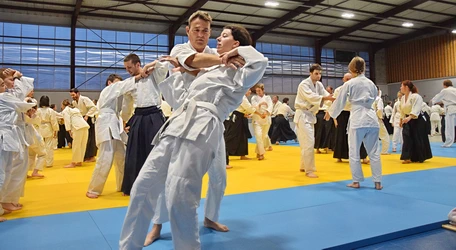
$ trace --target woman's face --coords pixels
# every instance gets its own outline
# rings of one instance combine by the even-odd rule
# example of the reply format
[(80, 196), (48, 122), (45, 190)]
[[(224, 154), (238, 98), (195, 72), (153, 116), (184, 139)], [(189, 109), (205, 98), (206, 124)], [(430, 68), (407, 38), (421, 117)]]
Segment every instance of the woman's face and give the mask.
[(239, 46), (239, 42), (233, 39), (235, 38), (233, 37), (230, 29), (224, 29), (221, 34), (217, 39), (217, 52), (220, 54), (231, 51), (233, 49)]
[(259, 88), (256, 88), (256, 94), (261, 97), (265, 96), (264, 95), (264, 93), (263, 89)]
[(409, 92), (410, 91), (408, 87), (406, 85), (402, 84), (401, 83), (401, 87), (400, 90), (402, 94), (405, 94)]

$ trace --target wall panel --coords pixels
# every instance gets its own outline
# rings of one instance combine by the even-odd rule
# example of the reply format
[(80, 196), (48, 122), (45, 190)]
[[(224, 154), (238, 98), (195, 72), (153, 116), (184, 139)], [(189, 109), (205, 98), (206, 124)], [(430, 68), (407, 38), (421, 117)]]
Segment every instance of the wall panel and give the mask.
[(452, 76), (456, 76), (456, 35), (452, 34), (446, 34), (399, 44), (395, 46), (391, 47), (386, 50), (387, 74), (387, 83), (398, 82), (408, 79), (411, 80), (418, 80), (434, 78), (438, 78)]

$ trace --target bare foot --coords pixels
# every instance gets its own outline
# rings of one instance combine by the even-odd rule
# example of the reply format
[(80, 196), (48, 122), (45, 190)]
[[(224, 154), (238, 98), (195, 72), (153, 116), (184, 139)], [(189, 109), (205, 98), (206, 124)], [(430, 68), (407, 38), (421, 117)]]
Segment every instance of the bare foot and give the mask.
[(0, 223), (3, 222), (7, 221), (7, 219), (3, 217), (0, 217)]
[(91, 199), (95, 199), (98, 198), (98, 195), (87, 192), (86, 194), (86, 198), (87, 197)]
[(39, 170), (34, 170), (31, 176), (31, 177), (38, 178), (42, 178), (45, 176), (41, 174), (37, 171)]
[(128, 194), (122, 193), (122, 196), (131, 196)]
[(323, 153), (318, 149), (316, 149), (316, 153), (319, 154)]
[(64, 166), (64, 168), (75, 168), (76, 166), (76, 164), (75, 163), (71, 163), (71, 164)]
[(264, 160), (264, 155), (260, 155), (258, 158), (258, 160)]
[(270, 146), (265, 150), (268, 151), (273, 151), (273, 150), (272, 146)]
[(370, 160), (366, 159), (362, 159), (362, 164), (369, 164), (370, 162)]
[(75, 166), (82, 166), (82, 162), (77, 162), (79, 163), (75, 163)]
[(405, 160), (401, 163), (404, 164), (409, 164), (413, 162), (410, 160)]
[(2, 205), (3, 209), (11, 211), (15, 211), (23, 209), (22, 208), (22, 206), (17, 206), (12, 203), (2, 203)]
[(229, 169), (234, 168), (232, 166), (228, 165), (226, 165), (226, 169)]
[(220, 223), (216, 222), (210, 220), (206, 217), (204, 221), (204, 225), (206, 228), (210, 228), (217, 231), (222, 232), (228, 232), (229, 230), (229, 228), (227, 226)]
[(244, 156), (242, 156), (241, 155), (240, 160), (251, 160), (251, 158)]
[(276, 145), (279, 145), (280, 143), (278, 141), (274, 144)]
[(337, 161), (338, 163), (342, 162), (342, 159), (337, 159)]
[(260, 154), (257, 154), (256, 158), (259, 158), (260, 156)]
[(1, 215), (4, 215), (12, 213), (12, 212), (8, 210), (4, 210), (3, 214)]
[(375, 189), (378, 190), (382, 190), (383, 187), (382, 186), (380, 182), (375, 182)]
[(50, 166), (46, 166), (46, 168), (52, 168), (53, 166), (51, 164)]
[(85, 159), (84, 162), (95, 162), (96, 161), (95, 157), (90, 157), (92, 158)]
[(347, 187), (359, 189), (357, 188), (360, 188), (360, 186), (359, 182), (354, 182), (352, 183), (347, 185)]
[(146, 237), (144, 244), (144, 247), (151, 245), (152, 243), (160, 238), (160, 234), (162, 227), (162, 225), (160, 224), (154, 224), (152, 230), (150, 231)]
[(32, 176), (31, 175), (27, 175), (27, 178), (32, 178)]
[(318, 178), (318, 176), (316, 174), (312, 173), (307, 173), (306, 176), (310, 178)]
[(397, 152), (396, 148), (394, 148), (393, 147), (392, 152)]

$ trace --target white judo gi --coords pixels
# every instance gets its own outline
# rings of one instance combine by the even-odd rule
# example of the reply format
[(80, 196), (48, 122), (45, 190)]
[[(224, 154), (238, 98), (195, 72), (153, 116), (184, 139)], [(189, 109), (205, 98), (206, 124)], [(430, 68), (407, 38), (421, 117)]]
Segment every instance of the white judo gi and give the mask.
[(136, 85), (134, 76), (123, 81), (116, 82), (104, 88), (100, 94), (97, 105), (97, 109), (99, 113), (95, 125), (96, 144), (99, 150), (97, 161), (88, 189), (88, 193), (100, 195), (102, 192), (113, 163), (114, 163), (116, 171), (116, 191), (120, 191), (121, 189), (125, 165), (125, 146), (127, 136), (123, 129), (123, 120), (119, 117), (118, 104), (118, 98), (136, 89)]
[(315, 162), (314, 149), (315, 139), (314, 126), (316, 122), (316, 116), (322, 103), (322, 98), (329, 95), (320, 81), (317, 81), (314, 86), (310, 77), (301, 82), (298, 87), (297, 95), (295, 101), (295, 106), (296, 112), (294, 118), (294, 122), (296, 127), (297, 135), (301, 151), (300, 169), (305, 171), (307, 175), (316, 171)]
[(84, 119), (79, 109), (75, 108), (70, 108), (68, 105), (62, 112), (64, 119), (65, 125), (65, 129), (72, 132), (73, 143), (72, 144), (72, 163), (80, 163), (84, 161), (84, 157), (87, 145), (89, 125)]
[(36, 113), (32, 117), (24, 116), (26, 122), (25, 127), (25, 132), (27, 136), (30, 140), (28, 159), (28, 170), (31, 171), (35, 169), (42, 171), (46, 163), (46, 152), (45, 143), (42, 136), (37, 130), (37, 129), (41, 123), (40, 117)]
[[(25, 161), (24, 143), (24, 135), (17, 125), (17, 121), (22, 114), (36, 105), (32, 103), (27, 103), (20, 99), (10, 93), (0, 93), (0, 201), (3, 203), (17, 202), (20, 195), (21, 195), (20, 190), (15, 192), (19, 192), (17, 197), (11, 197), (13, 189), (18, 189), (18, 184), (26, 177), (18, 175), (13, 176), (13, 158), (16, 157), (21, 158)], [(2, 206), (0, 204), (0, 216), (4, 213)], [(25, 171), (24, 176), (26, 173), (26, 168), (24, 165)]]
[(44, 140), (46, 155), (46, 166), (49, 167), (53, 166), (54, 158), (55, 141), (54, 134), (59, 131), (59, 126), (55, 111), (48, 107), (38, 108), (36, 115), (42, 120), (39, 126), (39, 131)]
[[(24, 188), (28, 167), (28, 147), (31, 143), (31, 139), (25, 131), (26, 130), (25, 115), (23, 111), (16, 110), (18, 111), (15, 129), (17, 129), (17, 135), (20, 137), (15, 139), (20, 142), (22, 149), (19, 153), (13, 152), (12, 168), (9, 183), (5, 182), (0, 199), (0, 203), (18, 203), (20, 198), (23, 194)], [(22, 77), (14, 81), (14, 89), (8, 90), (8, 93), (16, 97), (22, 102), (33, 89), (34, 78)]]
[[(264, 119), (259, 115), (255, 113), (252, 116), (252, 124), (254, 132), (256, 143), (256, 147), (255, 152), (259, 155), (265, 155), (265, 150), (271, 146), (269, 137), (268, 136), (268, 132), (272, 122), (271, 119), (271, 115), (273, 111), (274, 106), (270, 97), (271, 96), (265, 95), (261, 97), (257, 95), (254, 95), (251, 99), (251, 105), (259, 112), (263, 114), (267, 112), (270, 113)], [(266, 102), (268, 106), (258, 105), (263, 102)]]
[[(201, 196), (202, 177), (212, 165), (221, 146), (220, 142), (223, 140), (223, 121), (229, 113), (239, 106), (247, 89), (254, 85), (263, 75), (267, 65), (267, 58), (250, 46), (238, 47), (238, 52), (246, 61), (244, 67), (234, 70), (227, 67), (216, 66), (201, 74), (193, 81), (183, 105), (179, 109), (174, 111), (167, 123), (162, 127), (163, 131), (156, 136), (157, 143), (149, 156), (133, 186), (130, 203), (122, 230), (119, 249), (126, 250), (142, 249), (147, 232), (150, 218), (154, 215), (157, 201), (160, 194), (165, 188), (167, 206), (169, 213), (174, 246), (176, 250), (200, 249), (197, 210)], [(176, 81), (184, 81), (181, 73), (177, 72), (160, 84), (172, 84)]]
[(374, 182), (381, 182), (382, 170), (380, 158), (380, 154), (378, 151), (379, 125), (377, 113), (371, 108), (378, 94), (377, 88), (373, 82), (361, 74), (344, 83), (340, 90), (338, 98), (334, 102), (329, 109), (329, 113), (332, 118), (336, 118), (344, 108), (347, 100), (352, 104), (348, 127), (349, 153), (349, 159), (353, 182), (360, 182), (364, 180), (364, 176), (362, 171), (360, 159), (360, 147), (363, 142), (370, 159), (370, 164), (372, 172), (372, 178)]
[(373, 104), (373, 108), (377, 114), (379, 126), (379, 137), (382, 143), (381, 148), (381, 154), (388, 154), (388, 152), (390, 141), (388, 132), (383, 122), (383, 115), (384, 105), (383, 101), (381, 97), (381, 92), (380, 92), (377, 97)]
[(444, 113), (444, 109), (439, 105), (436, 104), (431, 107), (431, 113), (430, 117), (431, 125), (431, 136), (434, 136), (436, 133), (436, 129), (438, 129), (440, 135), (441, 133), (441, 114)]
[(442, 91), (434, 97), (431, 102), (434, 104), (439, 102), (443, 102), (445, 110), (446, 115), (445, 116), (445, 136), (446, 140), (442, 146), (445, 147), (451, 147), (454, 142), (455, 135), (454, 135), (456, 123), (456, 88), (452, 86), (440, 90)]
[(390, 120), (390, 122), (393, 126), (393, 132), (392, 145), (393, 151), (398, 149), (398, 145), (400, 150), (401, 149), (402, 141), (402, 128), (400, 122), (401, 117), (400, 104), (400, 100), (397, 100), (394, 105)]

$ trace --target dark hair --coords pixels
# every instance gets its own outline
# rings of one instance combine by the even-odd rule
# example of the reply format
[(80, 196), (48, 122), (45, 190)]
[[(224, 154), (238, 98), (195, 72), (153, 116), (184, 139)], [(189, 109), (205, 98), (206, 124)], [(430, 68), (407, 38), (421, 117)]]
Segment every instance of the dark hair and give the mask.
[(107, 79), (106, 82), (106, 86), (108, 86), (108, 83), (109, 81), (114, 82), (115, 79), (119, 79), (121, 81), (123, 80), (122, 77), (116, 74), (110, 74)]
[(128, 55), (124, 58), (124, 62), (128, 62), (130, 61), (134, 64), (136, 65), (137, 63), (141, 64), (140, 58), (135, 54), (133, 53)]
[(443, 81), (443, 85), (447, 87), (453, 86), (452, 82), (450, 82), (452, 81), (448, 79)]
[(418, 90), (416, 86), (409, 80), (405, 80), (404, 82), (403, 80), (401, 84), (409, 88), (412, 93), (418, 93)]
[[(35, 103), (32, 99), (28, 99), (27, 102), (28, 103)], [(32, 107), (33, 109), (37, 110), (37, 106), (36, 105)]]
[(70, 88), (70, 93), (77, 93), (75, 94), (79, 93), (79, 90), (77, 88), (72, 88), (71, 90)]
[(322, 71), (322, 67), (318, 64), (312, 64), (310, 68), (310, 72), (311, 74), (314, 70), (318, 70)]
[(236, 24), (232, 24), (224, 26), (224, 29), (230, 29), (232, 34), (233, 38), (240, 43), (240, 46), (245, 46), (252, 45), (252, 39), (247, 29), (240, 25)]
[(49, 102), (50, 104), (50, 99), (49, 97), (44, 95), (45, 96), (41, 96), (39, 103), (39, 106), (42, 107), (48, 107), (50, 106)]
[(290, 98), (284, 98), (282, 102), (284, 103), (288, 103), (289, 99)]
[(51, 104), (50, 107), (52, 109), (56, 108), (55, 107), (55, 104)]

